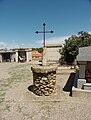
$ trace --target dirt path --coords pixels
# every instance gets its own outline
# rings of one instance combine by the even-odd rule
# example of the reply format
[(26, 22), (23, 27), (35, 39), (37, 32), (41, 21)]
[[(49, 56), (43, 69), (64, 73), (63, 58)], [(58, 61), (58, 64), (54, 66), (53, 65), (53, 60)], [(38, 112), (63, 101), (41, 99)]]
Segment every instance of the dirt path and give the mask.
[(29, 63), (0, 63), (0, 120), (90, 120), (91, 118), (91, 100), (88, 98), (84, 98), (84, 95), (82, 99), (75, 97), (71, 97), (67, 94), (69, 94), (69, 92), (64, 92), (63, 89), (69, 77), (69, 73), (73, 71), (68, 70), (70, 69), (59, 68), (58, 73), (62, 73), (61, 74), (57, 74), (57, 92), (53, 95), (52, 96), (40, 97), (35, 95), (31, 92), (28, 89), (29, 86), (32, 85), (33, 79), (31, 69), (31, 64)]

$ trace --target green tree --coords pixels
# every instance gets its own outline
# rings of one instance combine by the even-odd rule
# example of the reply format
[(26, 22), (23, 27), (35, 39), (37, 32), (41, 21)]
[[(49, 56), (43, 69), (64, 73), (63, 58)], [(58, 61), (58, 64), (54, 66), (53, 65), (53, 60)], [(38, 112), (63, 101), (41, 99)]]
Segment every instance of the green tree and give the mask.
[(79, 33), (78, 31), (78, 35), (73, 35), (67, 39), (66, 39), (63, 47), (61, 51), (59, 52), (64, 56), (64, 60), (68, 63), (70, 63), (74, 62), (74, 60), (76, 57), (79, 51), (79, 47), (90, 46), (91, 46), (91, 34), (87, 33), (89, 32), (80, 31)]
[(43, 52), (43, 48), (41, 47), (39, 48), (32, 48), (32, 52), (33, 50), (37, 50), (40, 54), (41, 53)]
[(42, 48), (38, 48), (38, 52), (41, 53), (43, 52), (43, 48), (41, 47)]

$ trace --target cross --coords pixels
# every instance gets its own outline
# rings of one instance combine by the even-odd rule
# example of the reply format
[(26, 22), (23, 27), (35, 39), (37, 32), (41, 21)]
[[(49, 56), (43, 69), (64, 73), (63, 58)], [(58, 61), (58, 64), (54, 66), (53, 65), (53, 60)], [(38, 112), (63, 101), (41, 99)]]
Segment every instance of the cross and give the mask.
[(41, 33), (43, 33), (44, 45), (45, 48), (45, 34), (48, 33), (53, 33), (52, 29), (51, 31), (46, 31), (45, 28), (46, 24), (44, 22), (43, 25), (43, 31), (36, 31), (36, 34)]

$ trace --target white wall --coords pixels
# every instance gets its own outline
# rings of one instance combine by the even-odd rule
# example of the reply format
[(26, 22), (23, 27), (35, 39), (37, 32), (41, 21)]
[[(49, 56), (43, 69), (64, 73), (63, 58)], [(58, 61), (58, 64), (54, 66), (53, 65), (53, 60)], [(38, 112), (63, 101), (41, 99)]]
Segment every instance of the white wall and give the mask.
[(28, 51), (27, 54), (28, 61), (27, 62), (32, 60), (32, 52), (30, 51)]
[(0, 53), (0, 62), (2, 62), (2, 55)]
[(59, 52), (59, 49), (62, 49), (59, 47), (53, 47), (55, 48), (51, 47), (50, 48), (46, 48), (46, 52), (47, 60), (50, 61), (58, 61), (61, 56)]

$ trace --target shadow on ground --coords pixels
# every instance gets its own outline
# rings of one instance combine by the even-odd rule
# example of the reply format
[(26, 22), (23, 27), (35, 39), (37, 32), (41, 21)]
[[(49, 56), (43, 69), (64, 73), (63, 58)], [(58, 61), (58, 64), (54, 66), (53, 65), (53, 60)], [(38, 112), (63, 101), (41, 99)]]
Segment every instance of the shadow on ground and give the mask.
[(34, 85), (30, 85), (28, 88), (29, 91), (33, 92)]
[(77, 73), (71, 73), (68, 79), (66, 84), (63, 89), (63, 91), (70, 92), (70, 96), (72, 96), (72, 89), (75, 78), (75, 74)]

